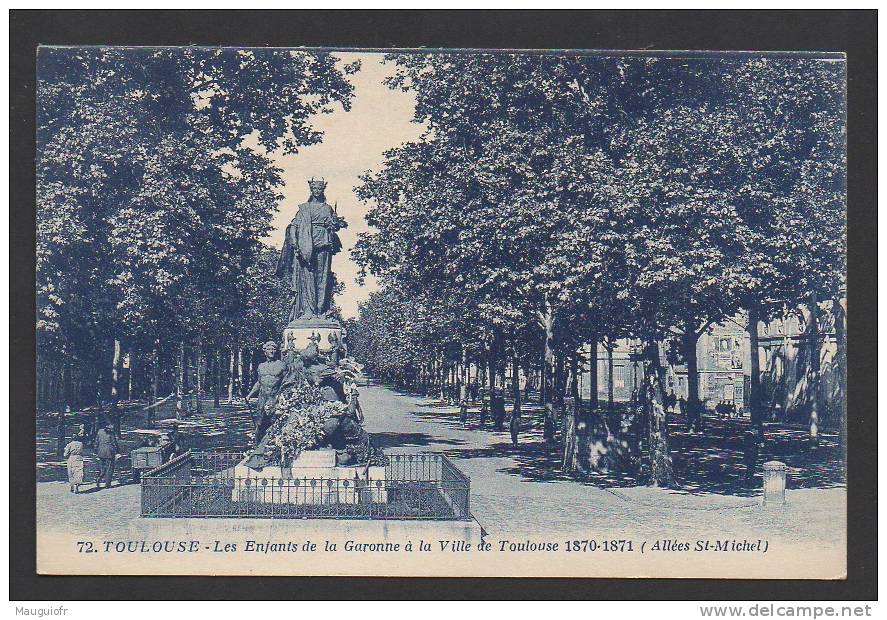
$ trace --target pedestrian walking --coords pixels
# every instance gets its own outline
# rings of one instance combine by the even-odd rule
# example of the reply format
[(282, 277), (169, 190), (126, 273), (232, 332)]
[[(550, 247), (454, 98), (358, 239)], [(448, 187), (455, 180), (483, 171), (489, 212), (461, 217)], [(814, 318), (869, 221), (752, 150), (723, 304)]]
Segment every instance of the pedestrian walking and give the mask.
[(106, 488), (110, 488), (112, 481), (114, 472), (116, 457), (119, 452), (119, 446), (116, 437), (113, 432), (114, 428), (112, 423), (107, 423), (103, 428), (98, 431), (96, 438), (96, 454), (100, 461), (100, 469), (98, 478), (96, 482), (97, 488), (101, 488), (103, 480)]
[(479, 384), (476, 378), (472, 382), (470, 388), (470, 395), (472, 403), (476, 403), (478, 399), (480, 388)]
[(463, 425), (466, 424), (468, 416), (468, 404), (467, 399), (463, 398), (460, 403), (460, 421)]
[(481, 405), (480, 412), (480, 428), (485, 429), (486, 424), (489, 412), (489, 405), (487, 399), (484, 399)]
[(491, 397), (491, 411), (494, 422), (494, 426), (496, 430), (504, 430), (504, 424), (506, 415), (504, 395), (500, 392), (497, 389)]
[(520, 414), (513, 412), (511, 416), (510, 425), (510, 431), (512, 443), (515, 448), (518, 446), (518, 437), (520, 429)]
[(665, 398), (665, 405), (666, 409), (670, 412), (674, 412), (675, 407), (677, 403), (677, 398), (672, 388), (669, 394)]
[(359, 401), (359, 393), (356, 382), (352, 380), (348, 389), (348, 401), (349, 415), (359, 423), (363, 424), (364, 420), (364, 416)]
[(64, 457), (67, 462), (67, 473), (71, 493), (79, 493), (79, 486), (83, 484), (84, 472), (84, 463), (83, 456), (84, 438), (83, 434), (78, 433), (64, 447)]

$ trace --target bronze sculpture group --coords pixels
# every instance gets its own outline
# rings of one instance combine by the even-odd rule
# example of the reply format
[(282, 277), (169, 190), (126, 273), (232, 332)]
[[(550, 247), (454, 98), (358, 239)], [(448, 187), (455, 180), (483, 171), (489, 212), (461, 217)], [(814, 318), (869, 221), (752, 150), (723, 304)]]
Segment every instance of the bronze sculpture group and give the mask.
[[(336, 232), (346, 224), (325, 201), (324, 192), (327, 183), (312, 178), (309, 182), (311, 198), (301, 205), (287, 230), (276, 273), (290, 284), (293, 294), (283, 349), (278, 360), (276, 341), (266, 342), (262, 347), (266, 360), (257, 367), (258, 378), (246, 398), (257, 397), (253, 414), (255, 446), (249, 454), (245, 465), (258, 469), (271, 464), (292, 465), (283, 461), (294, 458), (304, 449), (329, 447), (336, 449), (336, 465), (384, 462), (384, 456), (371, 446), (368, 435), (362, 426), (363, 418), (354, 381), (360, 366), (348, 357), (341, 327), (332, 315), (332, 287), (331, 256), (342, 248)], [(312, 329), (319, 319), (327, 329), (326, 342), (321, 348), (321, 336)], [(306, 346), (297, 348), (293, 330), (301, 332)], [(305, 425), (300, 434), (299, 424)]]

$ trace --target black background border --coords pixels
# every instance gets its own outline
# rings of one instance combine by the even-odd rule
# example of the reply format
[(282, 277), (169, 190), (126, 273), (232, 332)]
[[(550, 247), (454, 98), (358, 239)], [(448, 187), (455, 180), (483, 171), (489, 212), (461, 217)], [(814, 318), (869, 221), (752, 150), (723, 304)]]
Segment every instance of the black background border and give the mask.
[[(10, 11), (10, 354), (10, 600), (305, 599), (451, 599), (856, 600), (877, 599), (877, 358), (877, 248), (877, 11), (219, 11), (14, 11)], [(380, 48), (403, 47), (550, 49), (810, 51), (847, 52), (848, 64), (848, 408), (850, 412), (848, 468), (848, 578), (844, 581), (651, 579), (601, 579), (230, 577), (101, 577), (36, 575), (35, 532), (35, 331), (35, 65), (37, 44), (74, 45), (209, 45)]]

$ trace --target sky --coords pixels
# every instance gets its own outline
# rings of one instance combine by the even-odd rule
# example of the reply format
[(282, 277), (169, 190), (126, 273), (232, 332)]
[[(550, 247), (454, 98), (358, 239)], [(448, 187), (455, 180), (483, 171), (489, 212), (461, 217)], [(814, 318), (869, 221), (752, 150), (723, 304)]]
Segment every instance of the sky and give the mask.
[(359, 303), (378, 287), (370, 275), (364, 287), (356, 284), (357, 266), (351, 259), (350, 253), (359, 233), (369, 230), (364, 216), (370, 205), (361, 203), (352, 191), (364, 171), (380, 169), (384, 151), (419, 137), (423, 126), (411, 122), (415, 104), (413, 94), (391, 90), (382, 84), (382, 79), (393, 72), (393, 66), (382, 64), (383, 54), (351, 53), (336, 53), (346, 63), (360, 58), (363, 67), (358, 73), (347, 77), (355, 87), (351, 111), (345, 113), (340, 107), (332, 114), (315, 116), (311, 125), (324, 132), (322, 143), (303, 148), (295, 155), (273, 154), (272, 158), (283, 171), (284, 186), (281, 191), (284, 198), (272, 223), (273, 231), (266, 241), (275, 247), (281, 247), (285, 229), (295, 214), (297, 207), (309, 198), (307, 180), (313, 176), (325, 178), (327, 182), (326, 197), (329, 204), (337, 204), (338, 213), (346, 219), (349, 228), (339, 231), (344, 250), (333, 257), (333, 270), (346, 289), (335, 300), (345, 318), (356, 317)]

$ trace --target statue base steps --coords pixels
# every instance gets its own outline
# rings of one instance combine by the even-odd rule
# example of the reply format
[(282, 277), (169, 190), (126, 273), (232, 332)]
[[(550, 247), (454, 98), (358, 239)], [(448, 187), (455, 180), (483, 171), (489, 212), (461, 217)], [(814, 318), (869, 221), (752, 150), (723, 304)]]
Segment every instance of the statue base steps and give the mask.
[(315, 505), (355, 504), (388, 504), (388, 491), (385, 480), (385, 467), (361, 465), (347, 466), (335, 466), (335, 450), (312, 450), (303, 452), (291, 467), (271, 466), (255, 469), (244, 464), (245, 459), (233, 469), (234, 486), (232, 492), (232, 500), (276, 504)]

